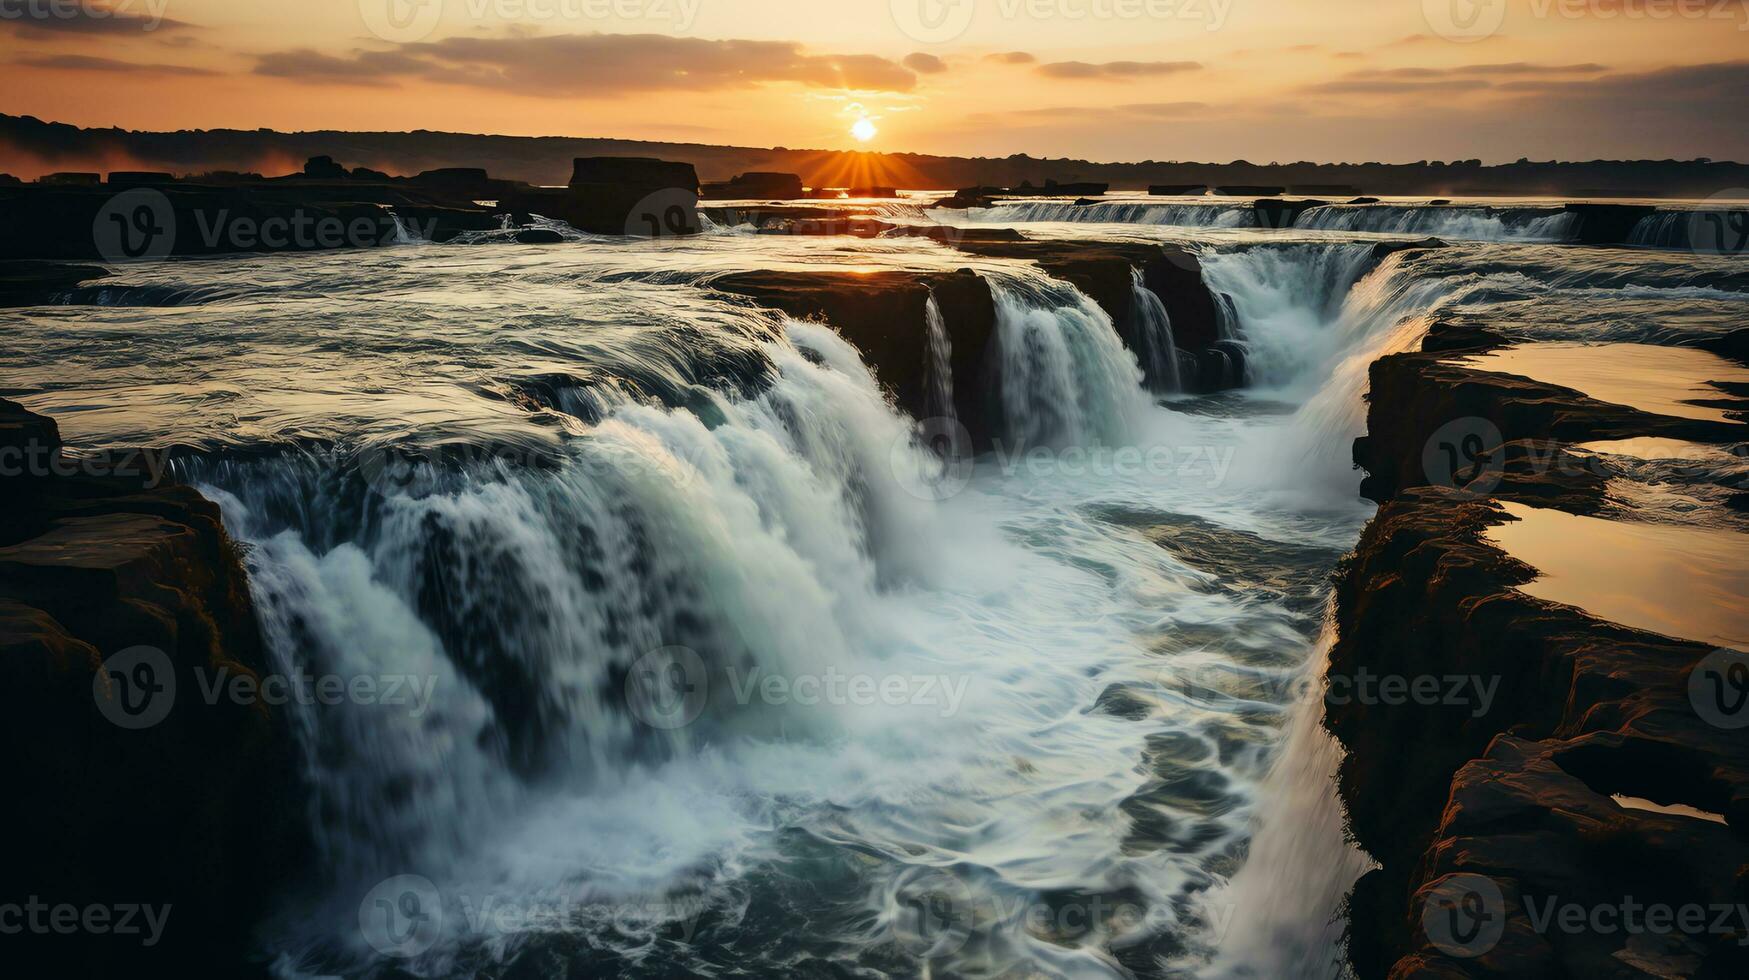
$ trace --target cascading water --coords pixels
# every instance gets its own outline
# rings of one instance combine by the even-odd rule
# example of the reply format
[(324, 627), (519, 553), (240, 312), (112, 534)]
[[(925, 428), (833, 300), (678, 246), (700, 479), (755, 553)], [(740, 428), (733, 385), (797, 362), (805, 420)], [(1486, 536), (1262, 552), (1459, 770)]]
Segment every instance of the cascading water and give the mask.
[(953, 419), (958, 417), (953, 395), (951, 338), (947, 330), (944, 317), (932, 291), (926, 302), (925, 312), (926, 328), (926, 369), (928, 406), (932, 417)]
[(1129, 439), (1147, 407), (1139, 385), (1143, 377), (1134, 354), (1124, 348), (1107, 314), (1079, 291), (1048, 279), (1015, 277), (991, 282), (996, 309), (1000, 365), (998, 371), (1005, 435), (1019, 446), (1049, 446), (1069, 443), (1119, 445)]
[(1272, 388), (1292, 384), (1318, 384), (1321, 380), (1313, 369), (1343, 340), (1331, 326), (1352, 286), (1375, 262), (1371, 245), (1350, 243), (1323, 243), (1252, 247), (1204, 254), (1201, 259), (1204, 277), (1210, 288), (1231, 301), (1249, 347), (1247, 378), (1255, 385)]
[(1432, 235), (1445, 238), (1480, 241), (1560, 242), (1572, 239), (1578, 215), (1557, 210), (1520, 208), (1503, 209), (1474, 207), (1392, 205), (1328, 205), (1308, 209), (1295, 220), (1294, 227), (1309, 230), (1382, 233), (1404, 235)]
[(1139, 202), (1099, 202), (1083, 205), (1057, 201), (1001, 204), (990, 208), (969, 210), (969, 220), (982, 223), (1051, 222), (1110, 223), (1219, 228), (1248, 228), (1257, 226), (1256, 211), (1250, 204), (1213, 203), (1205, 204), (1158, 204)]
[[(1329, 959), (1329, 899), (1353, 855), (1339, 846), (1315, 712), (1293, 717), (1283, 679), (1316, 674), (1317, 607), (1326, 575), (1365, 518), (1348, 461), (1369, 360), (1409, 344), (1435, 311), (1539, 296), (1522, 270), (1564, 250), (1466, 246), (1373, 258), (1373, 243), (1229, 247), (1202, 255), (1210, 287), (1230, 295), (1275, 401), (1301, 402), (1292, 417), (1246, 411), (1247, 395), (1155, 406), (1109, 318), (1075, 289), (1016, 263), (980, 264), (996, 300), (996, 355), (989, 366), (1003, 445), (981, 458), (958, 495), (928, 494), (939, 470), (851, 347), (824, 325), (778, 321), (725, 301), (699, 282), (760, 263), (933, 262), (910, 244), (711, 236), (601, 249), (394, 249), (372, 254), (131, 267), (118, 288), (172, 287), (200, 297), (247, 272), (252, 327), (201, 364), (212, 397), (140, 402), (135, 416), (67, 412), (69, 432), (192, 446), (238, 431), (238, 454), (190, 459), (184, 473), (217, 501), (242, 542), (275, 670), (416, 679), (415, 707), (294, 705), (319, 875), (263, 932), (282, 976), (592, 974), (1157, 975), (1165, 962), (1191, 975), (1277, 975)], [(360, 934), (360, 903), (380, 880), (421, 875), (441, 894), (443, 930), (429, 949), (394, 960)], [(925, 678), (946, 698), (847, 706), (765, 698), (766, 679)], [(974, 905), (972, 934), (951, 951), (907, 946), (906, 923), (942, 895)], [(143, 365), (73, 378), (17, 372), (45, 409), (95, 400), (79, 383), (138, 393)], [(164, 319), (153, 341), (174, 350), (241, 318), (231, 293), (216, 292)], [(516, 452), (383, 465), (427, 430)], [(59, 349), (69, 312), (27, 314), (15, 350)], [(568, 908), (536, 929), (492, 926), (491, 906)], [(88, 307), (78, 330), (137, 331), (138, 311)], [(333, 356), (336, 300), (356, 297), (347, 334), (345, 360)], [(442, 277), (463, 277), (481, 306), (458, 315)], [(1584, 282), (1591, 288), (1652, 255), (1624, 253)], [(1140, 917), (1073, 918), (1098, 902), (1141, 911)], [(932, 312), (917, 357), (940, 366)], [(1201, 911), (1200, 895), (1238, 907), (1233, 917)], [(367, 361), (380, 390), (346, 372)], [(324, 449), (288, 450), (312, 429)], [(1291, 956), (1241, 955), (1274, 943)]]
[(1162, 391), (1172, 393), (1183, 391), (1179, 356), (1168, 312), (1159, 297), (1145, 285), (1141, 269), (1132, 267), (1132, 303), (1135, 313), (1134, 340), (1139, 348), (1136, 352), (1144, 367), (1145, 376)]

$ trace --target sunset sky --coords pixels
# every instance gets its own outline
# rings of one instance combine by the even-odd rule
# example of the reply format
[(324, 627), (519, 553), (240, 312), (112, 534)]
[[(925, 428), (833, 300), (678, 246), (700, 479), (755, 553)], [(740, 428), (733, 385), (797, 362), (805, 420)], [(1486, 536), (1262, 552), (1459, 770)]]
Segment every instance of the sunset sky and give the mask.
[(1407, 161), (1430, 159), (1749, 158), (1749, 0), (1319, 0), (500, 0), (117, 0), (108, 7), (76, 0), (0, 0), (7, 82), (0, 111), (75, 124), (136, 129), (229, 128), (415, 130), (607, 137), (998, 156), (1014, 153), (1102, 160)]

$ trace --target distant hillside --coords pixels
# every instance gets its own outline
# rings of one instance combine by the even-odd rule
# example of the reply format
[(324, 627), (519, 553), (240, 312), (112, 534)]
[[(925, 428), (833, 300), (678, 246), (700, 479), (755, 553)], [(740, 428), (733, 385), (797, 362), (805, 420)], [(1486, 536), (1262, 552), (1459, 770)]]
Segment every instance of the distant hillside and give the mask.
[(364, 166), (402, 175), (445, 166), (485, 167), (493, 176), (557, 185), (567, 181), (574, 156), (637, 155), (692, 162), (703, 180), (721, 180), (752, 169), (799, 173), (808, 186), (890, 185), (918, 189), (947, 189), (978, 185), (1008, 186), (1049, 180), (1106, 182), (1115, 190), (1140, 190), (1152, 185), (1345, 185), (1373, 195), (1500, 195), (1708, 197), (1729, 189), (1749, 187), (1749, 166), (1700, 160), (1556, 162), (1482, 166), (1478, 160), (1406, 164), (1286, 164), (1145, 162), (1109, 163), (1028, 157), (974, 158), (558, 137), (516, 137), (431, 132), (280, 132), (269, 130), (188, 130), (164, 133), (77, 127), (0, 113), (0, 171), (28, 179), (50, 171), (142, 169), (192, 173), (220, 170), (256, 171), (270, 176), (297, 171), (307, 157), (326, 154), (347, 166)]

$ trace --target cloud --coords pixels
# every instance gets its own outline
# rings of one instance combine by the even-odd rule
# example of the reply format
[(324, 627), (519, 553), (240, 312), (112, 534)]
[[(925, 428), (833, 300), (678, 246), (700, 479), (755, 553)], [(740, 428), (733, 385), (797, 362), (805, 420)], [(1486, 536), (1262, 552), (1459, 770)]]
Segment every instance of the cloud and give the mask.
[(1348, 79), (1307, 86), (1303, 91), (1321, 94), (1362, 94), (1407, 95), (1431, 92), (1467, 92), (1493, 87), (1488, 80), (1451, 78), (1425, 81)]
[(1303, 91), (1321, 94), (1410, 95), (1429, 92), (1469, 92), (1488, 89), (1511, 90), (1537, 87), (1542, 79), (1563, 79), (1607, 73), (1609, 69), (1604, 65), (1593, 63), (1550, 65), (1517, 62), (1437, 68), (1406, 67), (1352, 71), (1335, 80), (1308, 86)]
[(947, 71), (947, 65), (938, 57), (926, 53), (918, 52), (909, 55), (904, 58), (902, 64), (913, 71), (922, 74), (935, 74)]
[(912, 91), (918, 79), (914, 71), (888, 59), (870, 55), (811, 55), (796, 42), (699, 39), (646, 34), (630, 35), (592, 33), (549, 36), (451, 37), (434, 42), (402, 45), (387, 51), (356, 51), (344, 58), (303, 49), (260, 56), (256, 73), (319, 83), (364, 83), (413, 79), (545, 97), (605, 97), (628, 92), (667, 90), (708, 91), (785, 82), (820, 88), (898, 92)]
[(1109, 106), (1048, 106), (997, 113), (977, 113), (966, 117), (966, 122), (978, 125), (1000, 125), (1005, 120), (1021, 119), (1089, 123), (1120, 121), (1134, 122), (1148, 119), (1185, 118), (1204, 114), (1210, 107), (1207, 103), (1194, 101), (1138, 103)]
[(58, 55), (19, 59), (14, 64), (44, 69), (107, 72), (132, 72), (146, 74), (193, 76), (215, 76), (220, 73), (209, 69), (180, 65), (135, 63), (100, 57), (77, 55)]
[(30, 3), (17, 2), (0, 5), (0, 27), (8, 27), (25, 36), (40, 39), (57, 35), (119, 35), (196, 29), (196, 25), (148, 13), (131, 13), (127, 9), (98, 3)]
[(1594, 63), (1562, 65), (1544, 65), (1522, 62), (1500, 64), (1487, 64), (1441, 68), (1408, 67), (1388, 69), (1368, 69), (1352, 72), (1343, 77), (1350, 79), (1383, 79), (1394, 78), (1417, 79), (1471, 77), (1478, 76), (1563, 76), (1600, 74), (1611, 70), (1606, 66)]
[(987, 60), (1008, 64), (1031, 64), (1036, 62), (1037, 58), (1033, 54), (1022, 51), (1012, 51), (1008, 52), (996, 53), (985, 56)]
[(1042, 64), (1036, 71), (1048, 77), (1063, 79), (1090, 79), (1153, 76), (1197, 70), (1203, 67), (1200, 63), (1187, 61), (1151, 62), (1122, 61), (1103, 63), (1092, 63), (1076, 61)]

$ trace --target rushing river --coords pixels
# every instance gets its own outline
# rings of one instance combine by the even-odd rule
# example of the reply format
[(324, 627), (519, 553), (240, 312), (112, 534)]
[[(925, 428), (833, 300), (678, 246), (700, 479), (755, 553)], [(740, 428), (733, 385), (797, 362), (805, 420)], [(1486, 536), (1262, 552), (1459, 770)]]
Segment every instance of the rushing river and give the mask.
[[(15, 318), (0, 365), (13, 396), (56, 418), (71, 445), (180, 447), (179, 474), (217, 501), (241, 542), (276, 667), (289, 673), (410, 679), (414, 702), (295, 707), (316, 857), (309, 881), (290, 883), (259, 947), (283, 976), (566, 976), (1334, 976), (1337, 901), (1366, 861), (1346, 847), (1329, 780), (1336, 759), (1305, 693), (1317, 670), (1329, 574), (1367, 518), (1349, 448), (1363, 427), (1366, 364), (1411, 345), (1436, 316), (1536, 327), (1571, 339), (1657, 342), (1743, 319), (1748, 281), (1730, 258), (1526, 243), (1555, 233), (1543, 218), (1466, 220), (1480, 241), (1374, 259), (1380, 229), (1335, 212), (1303, 232), (1251, 229), (1223, 208), (1195, 221), (1138, 206), (1083, 222), (1026, 204), (992, 217), (1044, 237), (1160, 237), (1198, 248), (1210, 286), (1230, 296), (1250, 357), (1250, 388), (1214, 397), (1150, 396), (1108, 317), (1073, 289), (1023, 263), (973, 258), (921, 238), (862, 240), (716, 233), (676, 242), (578, 238), (565, 246), (407, 244), (374, 251), (147, 263)], [(857, 352), (826, 326), (783, 319), (711, 289), (711, 277), (734, 270), (817, 268), (975, 270), (993, 284), (1002, 335), (1030, 354), (1004, 363), (1003, 426), (1038, 452), (1000, 450), (946, 471), (883, 397)], [(379, 900), (406, 914), (402, 933), (370, 921)]]

